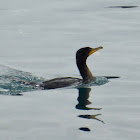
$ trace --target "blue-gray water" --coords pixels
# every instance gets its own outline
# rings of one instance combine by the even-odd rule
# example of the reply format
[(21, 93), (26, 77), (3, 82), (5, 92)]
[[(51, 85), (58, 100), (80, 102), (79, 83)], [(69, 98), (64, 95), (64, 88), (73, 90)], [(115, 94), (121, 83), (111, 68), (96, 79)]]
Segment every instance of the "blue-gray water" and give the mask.
[[(58, 140), (73, 139), (86, 140), (101, 139), (126, 140), (139, 139), (140, 117), (139, 105), (140, 101), (140, 79), (140, 58), (139, 54), (140, 50), (139, 44), (140, 28), (140, 7), (130, 8), (106, 8), (111, 6), (126, 5), (140, 6), (139, 0), (115, 0), (102, 1), (93, 0), (69, 1), (64, 0), (56, 1), (50, 1), (46, 0), (42, 1), (24, 0), (25, 1), (12, 0), (0, 1), (0, 53), (0, 64), (2, 69), (0, 75), (6, 74), (6, 66), (20, 72), (30, 72), (25, 74), (32, 76), (38, 78), (49, 79), (57, 77), (66, 77), (64, 76), (80, 77), (75, 62), (75, 52), (80, 48), (86, 46), (96, 47), (102, 45), (104, 48), (99, 56), (93, 55), (88, 58), (88, 65), (94, 75), (101, 76), (119, 76), (122, 78), (111, 80), (107, 84), (100, 86), (94, 86), (86, 92), (82, 90), (85, 94), (81, 94), (76, 88), (69, 88), (50, 90), (39, 90), (23, 92), (23, 96), (11, 96), (0, 95), (0, 133), (1, 139), (7, 140), (12, 139), (17, 140), (21, 139), (25, 140), (29, 139), (31, 140), (40, 139), (44, 140), (49, 139)], [(79, 128), (87, 128), (91, 130), (88, 132), (80, 130)]]

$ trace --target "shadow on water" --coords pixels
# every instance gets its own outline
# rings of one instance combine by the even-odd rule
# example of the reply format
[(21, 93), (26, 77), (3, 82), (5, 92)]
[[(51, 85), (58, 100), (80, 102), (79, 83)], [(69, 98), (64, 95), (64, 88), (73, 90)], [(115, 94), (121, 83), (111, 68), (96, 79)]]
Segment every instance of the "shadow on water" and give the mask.
[[(77, 109), (82, 110), (100, 110), (103, 108), (93, 108), (86, 106), (93, 103), (88, 100), (90, 95), (91, 88), (78, 88), (79, 94), (77, 100), (78, 100), (78, 104), (74, 107)], [(100, 114), (91, 114), (93, 115), (89, 114), (84, 114), (76, 116), (80, 118), (87, 119), (96, 120), (103, 123), (104, 124), (105, 124), (104, 121), (101, 120), (97, 118), (99, 115), (102, 115)], [(89, 131), (91, 130), (87, 127), (80, 127), (79, 130), (85, 131)]]

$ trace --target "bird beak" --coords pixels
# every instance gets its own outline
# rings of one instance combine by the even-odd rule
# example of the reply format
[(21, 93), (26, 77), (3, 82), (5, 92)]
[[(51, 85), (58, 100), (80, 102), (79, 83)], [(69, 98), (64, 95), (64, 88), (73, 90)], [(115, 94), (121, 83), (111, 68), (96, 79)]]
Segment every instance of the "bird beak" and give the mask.
[(90, 55), (97, 51), (101, 49), (103, 49), (103, 47), (102, 46), (95, 48), (94, 49), (93, 47), (89, 53), (89, 55)]

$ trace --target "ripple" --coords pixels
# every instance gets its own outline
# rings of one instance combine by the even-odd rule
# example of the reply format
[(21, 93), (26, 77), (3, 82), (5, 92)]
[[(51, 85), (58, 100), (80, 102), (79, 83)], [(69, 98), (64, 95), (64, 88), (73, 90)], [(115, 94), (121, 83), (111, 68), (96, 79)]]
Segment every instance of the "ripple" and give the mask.
[(107, 8), (135, 8), (139, 6), (137, 6), (110, 6)]

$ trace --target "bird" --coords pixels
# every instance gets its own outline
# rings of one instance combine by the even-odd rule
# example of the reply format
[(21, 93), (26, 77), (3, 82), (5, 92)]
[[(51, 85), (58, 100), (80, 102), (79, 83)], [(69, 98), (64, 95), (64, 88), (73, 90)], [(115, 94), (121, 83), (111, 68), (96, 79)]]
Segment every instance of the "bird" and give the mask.
[[(92, 75), (92, 74), (86, 63), (88, 57), (92, 54), (99, 50), (104, 49), (102, 48), (104, 47), (100, 46), (96, 48), (86, 47), (80, 48), (76, 53), (76, 61), (77, 67), (79, 71), (82, 78), (68, 77), (55, 78), (53, 79), (42, 82), (39, 86), (43, 88), (44, 89), (52, 89), (61, 88), (65, 87), (78, 85), (87, 84), (91, 82), (94, 83), (92, 82), (96, 81), (96, 77)], [(112, 78), (118, 78), (116, 77), (112, 77), (106, 76), (108, 77), (103, 77), (107, 79)]]

